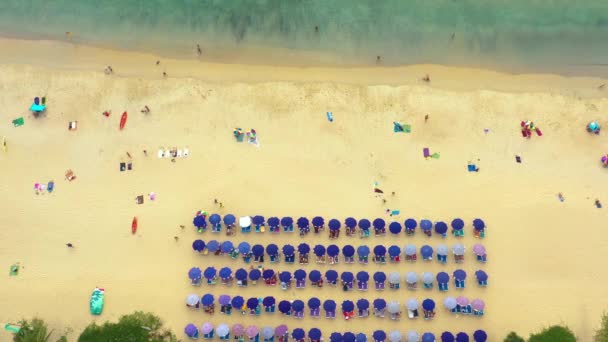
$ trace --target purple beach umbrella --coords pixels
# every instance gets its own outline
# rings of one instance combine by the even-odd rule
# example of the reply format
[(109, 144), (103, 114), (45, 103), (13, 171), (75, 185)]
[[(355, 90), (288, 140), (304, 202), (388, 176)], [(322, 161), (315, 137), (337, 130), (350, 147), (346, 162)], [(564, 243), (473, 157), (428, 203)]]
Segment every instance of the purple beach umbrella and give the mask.
[(231, 300), (231, 297), (228, 295), (222, 294), (224, 295), (220, 295), (218, 299), (218, 303), (221, 305), (229, 305)]
[(250, 338), (255, 338), (259, 333), (259, 328), (256, 326), (250, 325), (252, 326), (248, 326), (245, 331), (245, 335)]
[(232, 325), (231, 330), (233, 335), (237, 336), (241, 336), (243, 335), (245, 330), (243, 325), (237, 323), (237, 324)]
[(186, 325), (184, 332), (187, 336), (191, 338), (195, 338), (198, 337), (198, 329), (195, 325), (190, 323), (191, 324)]
[(201, 330), (203, 334), (208, 334), (212, 332), (213, 330), (213, 325), (209, 322), (207, 322), (203, 324)]
[(277, 326), (275, 329), (275, 335), (278, 336), (284, 336), (288, 331), (288, 327), (285, 325), (284, 324)]

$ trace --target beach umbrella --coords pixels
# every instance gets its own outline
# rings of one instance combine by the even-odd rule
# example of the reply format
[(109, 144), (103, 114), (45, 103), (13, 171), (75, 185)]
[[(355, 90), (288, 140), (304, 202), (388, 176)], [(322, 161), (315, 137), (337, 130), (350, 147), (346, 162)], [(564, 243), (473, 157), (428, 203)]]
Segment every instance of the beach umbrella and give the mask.
[(275, 328), (275, 335), (280, 336), (284, 336), (288, 331), (288, 327), (284, 324), (280, 325)]
[(354, 276), (352, 272), (343, 272), (341, 275), (341, 280), (348, 283), (352, 282), (354, 280)]
[(388, 279), (389, 283), (396, 284), (400, 282), (400, 274), (397, 272), (393, 272), (389, 274)]
[(409, 218), (405, 220), (404, 225), (406, 229), (412, 230), (416, 228), (417, 226), (417, 222), (415, 219)]
[(414, 284), (418, 282), (418, 277), (417, 273), (413, 272), (407, 272), (405, 278), (406, 282), (410, 284)]
[(300, 328), (297, 328), (293, 330), (292, 335), (293, 339), (296, 340), (300, 340), (304, 339), (306, 335), (304, 330)]
[(259, 306), (259, 302), (258, 298), (254, 297), (252, 297), (247, 300), (246, 304), (249, 309), (255, 309)]
[(459, 256), (464, 255), (465, 249), (464, 245), (457, 243), (455, 244), (454, 244), (452, 249), (454, 254), (455, 255)]
[(473, 226), (475, 230), (480, 231), (484, 229), (485, 227), (485, 222), (481, 219), (478, 218), (473, 220)]
[(455, 218), (451, 223), (452, 228), (456, 230), (462, 230), (464, 227), (464, 222), (462, 219), (458, 218)]
[(322, 245), (315, 245), (314, 249), (313, 247), (313, 252), (316, 256), (320, 257), (326, 254), (326, 248)]
[(435, 335), (429, 332), (425, 332), (422, 336), (422, 342), (435, 342), (436, 340)]
[(243, 281), (247, 279), (248, 274), (246, 270), (242, 268), (240, 268), (236, 270), (235, 274), (235, 278), (240, 281)]
[(311, 328), (308, 333), (308, 337), (313, 340), (320, 340), (322, 336), (322, 333), (320, 329), (316, 328)]
[(435, 278), (433, 274), (434, 273), (428, 272), (423, 272), (421, 279), (424, 284), (432, 284)]
[(209, 322), (207, 322), (203, 324), (201, 330), (203, 334), (208, 334), (212, 332), (213, 330), (213, 325)]
[(305, 217), (299, 217), (297, 221), (297, 227), (300, 229), (304, 229), (309, 228), (309, 220)]
[(352, 229), (353, 227), (354, 229), (357, 225), (357, 221), (356, 219), (352, 217), (349, 217), (345, 219), (345, 226)]
[(268, 218), (267, 222), (269, 226), (270, 227), (274, 228), (278, 228), (280, 224), (280, 221), (278, 217), (272, 217)]
[(322, 217), (318, 216), (317, 216), (312, 219), (312, 223), (314, 227), (322, 227), (324, 224), (324, 219)]
[(234, 215), (230, 214), (229, 214), (225, 216), (224, 216), (223, 220), (226, 225), (233, 225), (236, 221), (236, 217)]
[(384, 220), (380, 218), (376, 218), (373, 222), (373, 227), (376, 229), (383, 229), (386, 225), (385, 221)]
[(469, 304), (469, 299), (463, 296), (460, 296), (456, 298), (456, 300), (457, 304), (461, 306), (465, 306)]
[(446, 234), (448, 229), (448, 227), (446, 223), (442, 221), (440, 221), (435, 223), (435, 232), (439, 234)]
[(223, 337), (227, 336), (230, 332), (230, 329), (228, 325), (226, 324), (220, 324), (216, 329), (216, 331), (219, 337)]
[(245, 228), (250, 227), (252, 223), (252, 220), (250, 216), (239, 217), (239, 223), (240, 227)]
[(356, 341), (354, 342), (367, 342), (367, 336), (365, 334), (361, 333), (360, 333), (356, 335)]
[(278, 309), (281, 313), (286, 314), (290, 312), (292, 306), (290, 302), (286, 300), (281, 300), (278, 305)]
[(373, 278), (375, 282), (377, 282), (381, 283), (386, 281), (386, 275), (385, 273), (381, 271), (378, 271), (374, 273)]
[(445, 272), (439, 272), (436, 277), (437, 282), (440, 283), (448, 283), (449, 281), (449, 275)]
[(441, 244), (437, 246), (436, 251), (437, 255), (442, 255), (444, 256), (448, 254), (449, 248), (445, 245)]
[(353, 257), (355, 253), (355, 250), (353, 246), (351, 245), (345, 245), (342, 249), (342, 254), (346, 257)]
[(357, 247), (357, 254), (362, 257), (368, 256), (370, 254), (370, 250), (368, 246), (364, 245)]
[(396, 257), (400, 255), (401, 251), (402, 250), (398, 247), (400, 246), (393, 245), (388, 248), (388, 252), (389, 256), (394, 257)]
[(201, 300), (201, 304), (205, 306), (208, 306), (213, 305), (214, 301), (214, 296), (211, 294), (206, 294), (202, 296)]
[(338, 246), (332, 244), (327, 247), (327, 252), (328, 256), (333, 257), (335, 257), (339, 255), (340, 250)]
[(465, 333), (463, 332), (459, 332), (456, 336), (456, 342), (469, 342), (469, 336)]
[(409, 299), (408, 300), (406, 303), (406, 306), (408, 310), (417, 310), (419, 306), (419, 304), (417, 300), (413, 298)]
[(257, 281), (261, 276), (261, 271), (258, 269), (254, 268), (249, 271), (249, 276), (250, 280), (255, 281)]
[(207, 226), (207, 225), (205, 217), (206, 216), (198, 215), (193, 219), (193, 225), (198, 228), (203, 228)]
[(487, 273), (486, 272), (482, 270), (479, 270), (475, 272), (476, 277), (478, 281), (487, 281), (488, 277)]
[(421, 221), (420, 219), (420, 228), (427, 231), (432, 229), (433, 225), (433, 224), (430, 220), (426, 219), (422, 219)]
[(407, 341), (410, 342), (418, 342), (419, 340), (419, 335), (416, 331), (410, 330), (407, 335)]
[(334, 270), (328, 270), (327, 272), (326, 270), (325, 277), (327, 278), (328, 282), (333, 282), (337, 280), (338, 278), (338, 272), (337, 272)]
[(350, 312), (354, 310), (355, 306), (355, 305), (352, 301), (348, 300), (344, 300), (346, 301), (343, 301), (341, 307), (343, 312)]
[(232, 325), (232, 329), (231, 327), (232, 333), (236, 336), (240, 336), (244, 334), (244, 327), (240, 324), (237, 323), (237, 324)]
[(360, 271), (356, 274), (356, 278), (358, 281), (365, 282), (369, 281), (369, 279), (370, 277), (368, 272), (364, 271)]
[(330, 342), (343, 342), (343, 339), (342, 334), (341, 334), (337, 332), (333, 332), (330, 336)]
[(392, 314), (398, 313), (401, 311), (399, 302), (395, 301), (394, 301), (387, 303), (387, 311)]
[(435, 303), (432, 299), (426, 298), (428, 299), (423, 300), (422, 305), (423, 309), (429, 311), (431, 311), (435, 309)]
[(397, 235), (397, 234), (401, 233), (402, 229), (402, 227), (400, 223), (398, 222), (391, 222), (389, 225), (389, 231), (393, 234)]
[(407, 244), (404, 248), (404, 254), (407, 256), (412, 256), (416, 254), (416, 246), (412, 244)]
[(321, 306), (321, 302), (319, 298), (315, 297), (311, 297), (308, 301), (308, 305), (310, 309), (316, 309), (320, 307)]
[(481, 244), (475, 244), (472, 249), (475, 254), (479, 256), (481, 256), (486, 255), (486, 251), (485, 247)]
[(198, 329), (195, 325), (190, 323), (191, 324), (186, 325), (184, 331), (187, 336), (191, 338), (194, 338), (198, 336)]
[(471, 301), (471, 305), (473, 310), (477, 310), (479, 311), (484, 310), (485, 306), (485, 302), (483, 300), (479, 299), (475, 299)]
[(373, 334), (373, 337), (376, 342), (380, 342), (385, 341), (386, 337), (386, 333), (384, 331), (380, 330), (375, 330)]
[(252, 223), (257, 226), (263, 226), (265, 224), (265, 220), (264, 216), (257, 215), (252, 218)]
[(220, 243), (216, 240), (212, 240), (207, 243), (207, 249), (210, 253), (214, 253), (218, 251), (220, 248)]
[(328, 223), (328, 226), (330, 230), (334, 230), (335, 231), (340, 229), (341, 225), (340, 221), (339, 221), (336, 219), (330, 219)]
[(271, 256), (278, 255), (278, 250), (279, 252), (278, 246), (275, 244), (270, 244), (266, 246), (266, 253)]
[(284, 271), (279, 274), (279, 280), (286, 283), (290, 282), (292, 277), (291, 273), (288, 271)]
[(222, 253), (231, 253), (234, 248), (233, 243), (230, 241), (223, 241), (221, 245), (221, 249)]
[(350, 332), (345, 332), (343, 335), (343, 342), (356, 342), (356, 337), (354, 333)]
[(209, 218), (209, 222), (214, 225), (216, 225), (220, 223), (221, 221), (221, 216), (218, 214), (212, 214)]
[(486, 342), (487, 340), (487, 333), (483, 330), (476, 330), (473, 334), (474, 341), (477, 342)]
[(198, 252), (202, 252), (205, 248), (205, 242), (202, 240), (198, 239), (194, 241), (192, 245), (193, 250), (197, 251)]
[(232, 307), (237, 308), (242, 308), (245, 302), (244, 298), (241, 296), (235, 296), (234, 298), (233, 296), (231, 303)]
[(255, 338), (259, 333), (259, 328), (256, 326), (250, 325), (252, 326), (248, 326), (245, 331), (245, 335), (250, 338)]
[(283, 227), (289, 227), (293, 225), (293, 218), (289, 217), (283, 217), (280, 222)]
[(257, 257), (263, 256), (264, 254), (264, 248), (262, 245), (258, 244), (257, 244), (253, 246), (251, 250), (253, 255)]
[(373, 305), (375, 309), (381, 310), (385, 308), (387, 304), (385, 300), (381, 298), (379, 298), (374, 300)]
[(288, 244), (286, 245), (284, 245), (282, 249), (284, 255), (287, 256), (291, 256), (295, 255), (295, 249), (292, 245)]
[(261, 334), (264, 339), (270, 339), (275, 336), (275, 333), (273, 328), (267, 326), (263, 328)]
[(433, 255), (433, 249), (431, 246), (427, 245), (423, 245), (420, 249), (420, 253), (423, 259), (432, 259)]
[(274, 297), (272, 296), (267, 296), (263, 298), (263, 302), (262, 303), (264, 307), (270, 307), (274, 305), (275, 305), (276, 301)]
[(446, 297), (444, 300), (444, 306), (449, 310), (450, 310), (454, 309), (457, 305), (458, 304), (455, 298), (451, 297)]
[(195, 294), (190, 294), (186, 299), (186, 301), (187, 305), (192, 306), (197, 305), (199, 301), (199, 297)]
[(455, 340), (455, 338), (453, 334), (452, 333), (445, 331), (447, 332), (443, 332), (441, 336), (442, 342), (454, 342)]
[(463, 281), (466, 280), (467, 275), (465, 271), (461, 269), (458, 269), (453, 272), (453, 277), (457, 280)]
[(309, 254), (311, 249), (309, 245), (306, 243), (302, 243), (298, 245), (298, 252), (301, 254), (305, 255)]
[[(231, 278), (232, 274), (232, 270), (228, 267), (222, 267), (224, 268), (220, 269), (219, 274), (220, 278), (225, 279)], [(205, 272), (205, 277), (208, 279), (212, 279), (213, 277), (214, 276), (208, 277), (207, 274), (207, 269)], [(210, 272), (209, 275), (211, 274)]]
[(384, 256), (386, 253), (387, 252), (385, 247), (382, 245), (376, 245), (373, 250), (375, 255), (380, 256)]
[(245, 242), (241, 242), (238, 246), (238, 249), (241, 254), (247, 254), (251, 251), (251, 247), (249, 243)]
[(321, 272), (317, 270), (314, 270), (309, 273), (309, 280), (313, 282), (318, 282), (320, 281), (322, 277)]
[(366, 310), (368, 309), (370, 304), (368, 300), (366, 299), (359, 299), (356, 304), (357, 308), (360, 310)]
[(402, 335), (400, 331), (394, 330), (389, 333), (389, 340), (392, 342), (401, 342), (402, 340)]
[(191, 280), (196, 280), (201, 279), (201, 269), (197, 267), (194, 267), (189, 270), (188, 275)]
[(369, 229), (371, 226), (371, 222), (369, 220), (365, 219), (360, 219), (358, 223), (359, 228), (363, 230), (369, 230)]
[(292, 304), (292, 309), (297, 312), (303, 311), (305, 307), (305, 303), (301, 300), (294, 300)]
[(326, 311), (335, 311), (336, 307), (336, 304), (334, 300), (328, 299), (329, 300), (325, 300), (323, 304), (323, 309)]
[(306, 271), (302, 269), (299, 269), (294, 272), (294, 278), (297, 280), (305, 280), (307, 275)]
[(220, 295), (218, 299), (218, 303), (221, 305), (229, 305), (230, 303), (231, 297), (228, 295), (222, 294), (224, 295)]

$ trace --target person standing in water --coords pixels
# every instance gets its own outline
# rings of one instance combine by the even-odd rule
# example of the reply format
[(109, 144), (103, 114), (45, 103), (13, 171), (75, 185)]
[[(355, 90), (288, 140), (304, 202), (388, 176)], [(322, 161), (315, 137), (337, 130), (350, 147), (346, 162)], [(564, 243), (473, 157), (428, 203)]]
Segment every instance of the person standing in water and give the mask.
[(197, 45), (197, 53), (199, 57), (202, 55), (202, 49), (198, 43)]

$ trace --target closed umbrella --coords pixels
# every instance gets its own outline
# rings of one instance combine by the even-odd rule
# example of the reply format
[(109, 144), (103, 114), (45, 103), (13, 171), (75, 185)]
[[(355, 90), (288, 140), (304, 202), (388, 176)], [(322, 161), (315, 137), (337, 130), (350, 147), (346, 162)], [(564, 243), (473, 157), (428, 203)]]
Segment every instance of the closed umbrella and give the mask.
[(235, 278), (240, 281), (242, 281), (247, 280), (248, 274), (246, 270), (242, 268), (238, 269), (237, 269), (235, 273)]
[(308, 300), (308, 307), (311, 309), (316, 309), (320, 307), (321, 306), (321, 302), (319, 298), (315, 297), (313, 297)]
[(351, 245), (345, 245), (342, 249), (342, 254), (346, 257), (353, 257), (355, 253), (355, 250), (353, 246)]
[(201, 330), (203, 334), (208, 334), (212, 332), (213, 330), (213, 325), (209, 322), (207, 322), (203, 324)]
[(351, 332), (345, 332), (343, 335), (343, 342), (356, 342), (356, 335)]
[(327, 254), (331, 257), (335, 257), (339, 255), (340, 250), (338, 246), (336, 245), (329, 245), (327, 248)]
[(355, 306), (355, 305), (352, 301), (348, 300), (344, 300), (346, 301), (343, 301), (341, 307), (343, 312), (350, 312), (354, 310)]
[(251, 269), (249, 272), (249, 279), (253, 281), (257, 281), (261, 276), (261, 271), (258, 269)]
[(381, 283), (386, 281), (386, 275), (384, 272), (380, 271), (376, 272), (375, 272), (373, 276), (374, 281), (377, 282)]
[(481, 219), (478, 218), (473, 220), (473, 226), (475, 230), (480, 231), (484, 229), (485, 227), (485, 222)]
[(214, 253), (218, 251), (220, 248), (220, 243), (216, 240), (212, 240), (207, 243), (207, 249), (210, 253)]
[(299, 269), (294, 272), (294, 278), (297, 280), (305, 280), (307, 275), (306, 271), (302, 269)]
[(373, 222), (373, 225), (374, 229), (379, 229), (377, 230), (383, 229), (386, 225), (386, 224), (384, 220), (380, 218), (376, 218)]
[(436, 251), (437, 255), (442, 255), (444, 256), (448, 254), (449, 249), (446, 245), (440, 244), (439, 246), (438, 244)]
[(295, 255), (295, 249), (292, 245), (286, 244), (288, 245), (284, 245), (282, 249), (284, 255), (287, 256), (291, 256)]
[(202, 252), (205, 248), (205, 242), (202, 240), (198, 239), (194, 241), (192, 245), (193, 250), (197, 251), (198, 252)]
[(321, 272), (317, 270), (314, 270), (309, 273), (309, 280), (313, 282), (318, 282), (321, 280), (322, 276)]
[(402, 335), (400, 331), (395, 330), (391, 332), (390, 332), (389, 336), (389, 340), (392, 342), (401, 342), (402, 340)]
[(476, 277), (478, 281), (487, 281), (488, 277), (487, 273), (486, 272), (482, 270), (479, 270), (475, 272)]
[(209, 306), (213, 304), (214, 302), (214, 296), (211, 294), (206, 294), (202, 296), (201, 300), (201, 304), (205, 306)]
[(461, 269), (458, 269), (453, 272), (453, 277), (457, 280), (462, 281), (466, 280), (467, 275), (465, 271)]
[(429, 332), (425, 332), (422, 336), (422, 342), (435, 342), (436, 340), (435, 336), (434, 334)]
[(370, 305), (369, 301), (366, 299), (359, 299), (358, 301), (357, 299), (356, 305), (359, 310), (365, 310), (369, 309), (369, 305)]
[(279, 227), (280, 223), (280, 221), (278, 217), (272, 217), (268, 218), (267, 222), (270, 228), (271, 228), (275, 229)]
[(280, 336), (284, 336), (288, 331), (288, 327), (285, 325), (284, 324), (277, 326), (275, 329), (275, 335)]
[(230, 214), (229, 214), (225, 216), (224, 217), (224, 223), (227, 225), (233, 225), (236, 221), (236, 217), (234, 215)]
[(223, 337), (227, 336), (230, 332), (230, 329), (228, 325), (226, 324), (220, 324), (216, 329), (216, 331), (219, 337)]
[(453, 249), (453, 254), (459, 256), (464, 255), (465, 251), (465, 249), (464, 245), (460, 244), (456, 243), (458, 244), (454, 244)]
[(262, 245), (258, 244), (257, 244), (252, 247), (252, 252), (254, 256), (259, 257), (264, 255), (264, 248)]
[(259, 333), (259, 328), (256, 326), (255, 326), (251, 325), (253, 326), (248, 326), (245, 331), (245, 335), (250, 338), (255, 338)]
[(463, 332), (459, 332), (456, 336), (456, 342), (469, 342), (469, 336), (465, 333)]
[(447, 233), (448, 227), (446, 223), (442, 221), (440, 221), (435, 223), (435, 232), (442, 235)]
[(232, 325), (231, 331), (232, 329), (232, 334), (236, 336), (242, 336), (244, 333), (244, 327), (240, 324), (237, 323), (237, 324)]
[(231, 253), (234, 248), (233, 243), (230, 241), (223, 241), (221, 245), (221, 249), (222, 253)]
[(406, 306), (408, 310), (417, 310), (419, 306), (419, 304), (417, 300), (413, 298), (407, 300)]
[(450, 310), (454, 309), (457, 305), (458, 304), (455, 298), (451, 297), (446, 297), (444, 300), (444, 306), (449, 310)]
[(464, 227), (464, 222), (462, 219), (458, 218), (455, 218), (451, 223), (452, 228), (456, 230), (462, 230)]
[(276, 299), (272, 296), (268, 296), (263, 298), (263, 302), (262, 303), (264, 307), (270, 307), (276, 304)]
[(387, 303), (387, 311), (392, 314), (395, 314), (400, 312), (400, 306), (399, 302), (395, 301), (394, 301)]
[(226, 305), (230, 304), (231, 299), (232, 298), (228, 295), (222, 294), (224, 295), (220, 295), (218, 299), (218, 303), (221, 305)]
[(310, 253), (311, 248), (310, 247), (307, 243), (302, 243), (298, 245), (298, 253), (303, 254), (301, 255), (306, 255)]
[(382, 309), (386, 308), (387, 304), (385, 300), (381, 298), (377, 298), (379, 299), (375, 299), (373, 303), (374, 308), (378, 310), (382, 310)]
[(258, 298), (254, 297), (252, 297), (247, 300), (246, 304), (249, 309), (255, 309), (259, 306), (259, 302)]
[(198, 328), (193, 324), (189, 324), (185, 327), (184, 331), (187, 336), (191, 338), (196, 338), (198, 335)]
[(402, 227), (400, 223), (398, 222), (391, 222), (389, 225), (389, 231), (393, 234), (397, 235), (397, 234), (401, 233), (402, 229)]
[(258, 215), (257, 215), (252, 218), (252, 223), (257, 226), (263, 226), (265, 224), (265, 220), (264, 216)]
[(431, 221), (427, 219), (422, 219), (420, 222), (420, 228), (427, 231), (432, 229), (433, 225)]
[(388, 279), (389, 283), (396, 284), (400, 282), (400, 274), (397, 272), (393, 272), (389, 274)]
[(428, 260), (432, 259), (433, 255), (433, 249), (431, 246), (427, 245), (423, 245), (420, 250), (421, 255), (423, 259)]
[(341, 334), (337, 332), (333, 332), (330, 336), (330, 342), (343, 342), (343, 339), (342, 334)]
[(330, 312), (333, 311), (335, 311), (336, 307), (336, 305), (335, 301), (331, 300), (325, 300), (323, 304), (323, 309)]
[(422, 305), (423, 309), (429, 311), (433, 311), (435, 308), (435, 303), (432, 299), (426, 298), (428, 299), (423, 300)]
[[(220, 269), (219, 276), (223, 279), (227, 279), (231, 278), (232, 274), (232, 270), (231, 269), (227, 267), (222, 267), (224, 268)], [(207, 279), (211, 279), (214, 277), (212, 276), (208, 277), (207, 274), (207, 272), (205, 272), (205, 275)]]
[(486, 342), (487, 340), (487, 333), (483, 330), (476, 330), (473, 334), (474, 341), (477, 342)]
[(456, 298), (456, 300), (457, 304), (461, 306), (465, 306), (469, 304), (469, 299), (463, 296), (460, 296)]
[(270, 339), (275, 336), (274, 330), (272, 327), (268, 327), (268, 326), (263, 328), (261, 334), (264, 339)]
[(407, 341), (410, 342), (418, 342), (419, 340), (419, 334), (415, 331), (412, 330), (408, 332), (407, 337)]
[(308, 333), (308, 337), (313, 340), (320, 340), (322, 336), (322, 333), (320, 329), (316, 328), (311, 328)]
[(199, 301), (199, 297), (195, 294), (190, 294), (186, 299), (186, 301), (187, 305), (191, 306), (195, 306)]
[(245, 302), (244, 298), (241, 296), (236, 296), (232, 298), (231, 303), (232, 307), (240, 309), (241, 308), (242, 308)]
[(479, 299), (475, 299), (471, 301), (471, 305), (473, 310), (476, 310), (480, 311), (484, 310), (485, 306), (485, 302), (483, 300)]
[(435, 276), (430, 272), (424, 272), (421, 278), (423, 283), (426, 284), (432, 284), (435, 278)]
[(475, 244), (472, 249), (475, 254), (479, 256), (481, 256), (486, 255), (486, 251), (485, 247), (481, 244)]
[(201, 269), (197, 267), (194, 267), (189, 270), (188, 275), (191, 280), (196, 280), (201, 279)]
[(411, 244), (407, 244), (404, 248), (404, 254), (407, 256), (412, 256), (416, 254), (416, 249), (415, 245)]
[(388, 248), (388, 252), (389, 256), (394, 257), (396, 257), (400, 255), (401, 253), (401, 248), (400, 250), (399, 246), (393, 245)]
[(313, 249), (314, 254), (319, 257), (324, 256), (326, 252), (326, 248), (322, 245), (316, 245)]
[(312, 223), (314, 227), (322, 227), (324, 224), (324, 219), (322, 217), (318, 216), (317, 216), (312, 219)]
[(301, 217), (299, 218), (298, 218), (297, 222), (296, 222), (299, 229), (305, 229), (309, 228), (309, 220), (305, 217)]
[(279, 301), (278, 308), (281, 313), (286, 314), (290, 312), (292, 308), (292, 306), (290, 302), (285, 300)]
[(328, 221), (328, 226), (330, 230), (339, 230), (341, 226), (341, 222), (336, 219), (330, 219), (329, 223)]
[(370, 254), (370, 250), (368, 246), (364, 245), (363, 246), (359, 246), (357, 249), (357, 254), (362, 257), (368, 256)]
[(386, 338), (386, 334), (384, 331), (380, 330), (375, 330), (373, 334), (373, 337), (375, 341), (380, 341), (380, 342), (385, 340)]
[(243, 254), (247, 254), (251, 251), (251, 247), (249, 243), (245, 242), (241, 242), (238, 246), (239, 253)]
[(445, 331), (447, 332), (443, 332), (441, 336), (442, 342), (454, 342), (455, 340), (455, 338), (453, 334), (452, 333)]
[(353, 227), (354, 229), (357, 225), (357, 221), (356, 219), (352, 217), (349, 217), (345, 219), (345, 226), (352, 229)]
[(297, 328), (293, 330), (292, 335), (293, 339), (296, 340), (300, 340), (304, 339), (306, 335), (304, 330), (300, 328)]
[(359, 228), (363, 230), (369, 230), (369, 229), (371, 226), (371, 222), (367, 219), (360, 219), (358, 223)]
[(418, 282), (418, 277), (417, 273), (413, 272), (408, 272), (405, 278), (407, 283), (412, 284), (414, 284)]

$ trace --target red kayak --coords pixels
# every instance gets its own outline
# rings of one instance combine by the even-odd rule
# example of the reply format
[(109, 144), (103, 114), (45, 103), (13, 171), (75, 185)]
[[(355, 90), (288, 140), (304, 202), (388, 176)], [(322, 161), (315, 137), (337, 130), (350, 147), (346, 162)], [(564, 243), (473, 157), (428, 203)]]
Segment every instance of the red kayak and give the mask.
[(137, 217), (134, 217), (132, 221), (132, 234), (135, 234), (137, 231), (138, 225), (138, 221)]
[(127, 113), (126, 111), (124, 112), (123, 113), (121, 117), (120, 124), (120, 129), (121, 131), (124, 127), (126, 123), (127, 119)]

